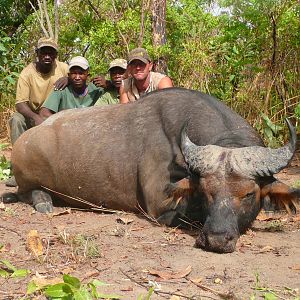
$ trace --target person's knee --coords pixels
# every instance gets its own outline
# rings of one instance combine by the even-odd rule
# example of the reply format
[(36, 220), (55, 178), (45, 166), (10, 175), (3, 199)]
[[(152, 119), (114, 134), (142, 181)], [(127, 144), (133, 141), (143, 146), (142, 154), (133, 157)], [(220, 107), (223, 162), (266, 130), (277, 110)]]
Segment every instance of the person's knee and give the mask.
[(9, 122), (10, 129), (11, 128), (15, 125), (20, 125), (18, 124), (26, 125), (26, 121), (24, 116), (21, 114), (17, 112), (15, 112), (11, 117), (8, 122)]
[(21, 134), (25, 132), (28, 128), (25, 117), (21, 114), (17, 112), (15, 112), (9, 120), (8, 123), (9, 123), (10, 131), (10, 135), (11, 143), (14, 144), (15, 142)]

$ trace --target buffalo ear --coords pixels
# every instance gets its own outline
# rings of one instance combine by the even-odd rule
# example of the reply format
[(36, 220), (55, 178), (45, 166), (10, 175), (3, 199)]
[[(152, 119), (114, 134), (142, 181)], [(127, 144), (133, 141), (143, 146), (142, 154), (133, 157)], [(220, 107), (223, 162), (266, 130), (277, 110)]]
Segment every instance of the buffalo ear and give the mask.
[[(279, 209), (284, 208), (290, 215), (293, 211), (291, 210), (300, 211), (300, 189), (293, 188), (277, 180), (261, 188), (261, 199), (265, 200), (265, 205), (268, 201), (269, 204)], [(263, 207), (267, 210), (269, 208)]]
[(167, 200), (166, 198), (163, 202), (165, 206), (168, 206), (173, 209), (176, 209), (179, 203), (185, 200), (185, 201), (194, 193), (195, 189), (195, 187), (190, 178), (184, 178), (176, 182), (167, 184), (164, 190), (164, 191), (167, 196)]

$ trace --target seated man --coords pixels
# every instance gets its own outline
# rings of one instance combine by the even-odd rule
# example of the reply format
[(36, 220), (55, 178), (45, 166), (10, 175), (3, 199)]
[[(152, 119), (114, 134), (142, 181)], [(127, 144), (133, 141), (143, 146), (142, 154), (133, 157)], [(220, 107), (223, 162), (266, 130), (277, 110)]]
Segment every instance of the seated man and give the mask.
[(119, 90), (122, 84), (127, 67), (127, 63), (126, 60), (122, 59), (115, 59), (110, 63), (108, 71), (109, 71), (111, 80), (111, 85), (101, 97), (95, 104), (96, 105), (100, 105), (115, 104), (120, 103), (120, 99)]
[(163, 74), (151, 71), (153, 66), (150, 58), (147, 52), (144, 48), (137, 48), (132, 50), (129, 54), (128, 59), (128, 78), (123, 81), (123, 84), (120, 89), (120, 102), (125, 103), (132, 102), (137, 100), (143, 95), (152, 91), (170, 87), (173, 87), (173, 83), (169, 77)]
[(11, 143), (14, 144), (18, 137), (29, 128), (40, 124), (43, 120), (39, 115), (39, 111), (45, 100), (54, 89), (55, 82), (62, 77), (67, 76), (68, 70), (67, 64), (57, 60), (58, 50), (58, 45), (52, 38), (41, 38), (38, 42), (36, 51), (37, 61), (31, 63), (23, 69), (18, 80), (16, 96), (16, 111), (12, 116), (9, 122), (11, 139)]
[(104, 92), (103, 88), (98, 88), (92, 83), (87, 84), (87, 80), (89, 75), (89, 63), (85, 58), (81, 56), (76, 57), (72, 58), (69, 64), (69, 71), (68, 75), (69, 81), (69, 85), (65, 89), (58, 91), (53, 91), (46, 100), (43, 105), (40, 111), (40, 116), (44, 119), (48, 118), (51, 115), (62, 110), (76, 108), (80, 108), (92, 106)]

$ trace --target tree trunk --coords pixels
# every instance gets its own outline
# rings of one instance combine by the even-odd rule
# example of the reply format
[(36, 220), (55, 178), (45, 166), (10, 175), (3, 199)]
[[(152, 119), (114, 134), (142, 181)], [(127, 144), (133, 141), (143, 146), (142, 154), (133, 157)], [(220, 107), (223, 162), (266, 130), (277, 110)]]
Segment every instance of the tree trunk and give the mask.
[[(153, 45), (154, 49), (160, 46), (162, 46), (166, 44), (166, 0), (153, 0), (152, 5), (152, 33)], [(164, 57), (158, 57), (153, 61), (154, 65), (153, 67), (154, 71), (160, 72), (163, 73), (167, 73), (167, 66), (166, 61)]]

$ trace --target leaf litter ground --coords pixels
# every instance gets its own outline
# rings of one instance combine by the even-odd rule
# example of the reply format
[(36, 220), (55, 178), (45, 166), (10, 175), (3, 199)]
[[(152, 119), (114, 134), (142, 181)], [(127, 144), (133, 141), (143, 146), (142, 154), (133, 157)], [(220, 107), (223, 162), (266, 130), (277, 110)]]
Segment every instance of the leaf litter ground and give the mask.
[[(251, 299), (263, 299), (264, 295), (275, 294), (278, 299), (295, 299), (299, 298), (300, 278), (300, 214), (290, 216), (285, 213), (277, 214), (260, 214), (249, 231), (239, 239), (236, 252), (227, 254), (218, 254), (203, 251), (194, 247), (197, 229), (191, 231), (159, 226), (142, 217), (133, 214), (119, 213), (104, 214), (89, 211), (75, 210), (65, 207), (56, 207), (53, 215), (45, 215), (34, 212), (30, 206), (20, 203), (0, 206), (0, 260), (8, 261), (18, 270), (30, 270), (30, 274), (24, 277), (0, 278), (0, 299), (20, 299), (25, 296), (28, 283), (33, 280), (42, 284), (52, 284), (62, 281), (63, 274), (69, 274), (78, 278), (84, 284), (96, 279), (109, 284), (100, 288), (101, 292), (120, 295), (122, 299), (138, 299), (140, 295), (146, 296), (151, 285), (158, 291), (150, 299)], [(290, 167), (279, 174), (279, 178), (290, 185), (300, 180), (300, 171), (298, 160), (294, 160)], [(16, 190), (7, 187), (0, 181), (0, 193)], [(34, 299), (44, 299), (41, 295)], [(3, 262), (1, 268), (5, 269)], [(10, 152), (5, 152), (6, 157)]]

